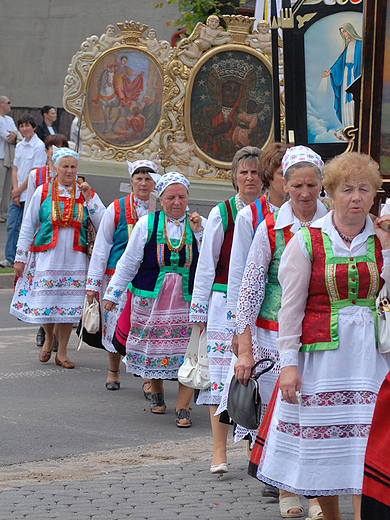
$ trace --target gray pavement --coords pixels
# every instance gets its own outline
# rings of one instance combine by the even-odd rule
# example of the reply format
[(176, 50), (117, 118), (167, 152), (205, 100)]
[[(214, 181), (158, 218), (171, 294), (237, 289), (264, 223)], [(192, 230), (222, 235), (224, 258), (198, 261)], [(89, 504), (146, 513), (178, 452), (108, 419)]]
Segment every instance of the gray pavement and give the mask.
[[(277, 501), (261, 498), (262, 484), (247, 475), (247, 459), (244, 443), (234, 446), (230, 437), (228, 451), (229, 473), (220, 478), (209, 474), (212, 443), (207, 407), (193, 406), (193, 427), (183, 431), (175, 426), (173, 411), (177, 387), (176, 382), (166, 382), (165, 389), (168, 410), (164, 416), (152, 415), (141, 391), (141, 380), (122, 371), (120, 392), (109, 392), (104, 388), (107, 366), (107, 353), (84, 346), (76, 353), (76, 336), (72, 334), (68, 355), (76, 364), (75, 370), (65, 370), (55, 365), (53, 359), (43, 366), (38, 360), (38, 349), (35, 345), (36, 327), (18, 322), (7, 314), (13, 290), (0, 290), (0, 520), (17, 519), (46, 519), (77, 520), (181, 518), (188, 519), (238, 519), (245, 518), (280, 520)], [(353, 520), (351, 497), (342, 497), (341, 504), (344, 520)], [(307, 500), (303, 497), (302, 502), (307, 509)]]
[[(142, 393), (140, 379), (125, 373), (124, 365), (121, 371), (121, 391), (109, 392), (105, 389), (107, 353), (85, 346), (76, 353), (76, 336), (72, 333), (68, 357), (77, 364), (75, 370), (65, 370), (55, 365), (53, 359), (43, 366), (38, 360), (38, 349), (35, 345), (36, 327), (20, 322), (8, 314), (12, 288), (0, 290), (0, 520), (19, 519), (37, 520), (52, 519), (68, 520), (145, 519), (236, 519), (277, 520), (281, 519), (276, 501), (261, 497), (262, 484), (247, 475), (247, 459), (244, 443), (234, 446), (230, 437), (228, 451), (229, 473), (220, 478), (210, 474), (212, 443), (207, 407), (192, 406), (193, 427), (184, 431), (176, 427), (173, 412), (178, 383), (165, 382), (165, 391), (168, 408), (166, 415), (158, 416), (152, 415)], [(342, 520), (353, 520), (351, 497), (341, 497)], [(3, 256), (6, 235), (6, 224), (0, 224), (0, 260)], [(306, 511), (308, 500), (301, 498)]]

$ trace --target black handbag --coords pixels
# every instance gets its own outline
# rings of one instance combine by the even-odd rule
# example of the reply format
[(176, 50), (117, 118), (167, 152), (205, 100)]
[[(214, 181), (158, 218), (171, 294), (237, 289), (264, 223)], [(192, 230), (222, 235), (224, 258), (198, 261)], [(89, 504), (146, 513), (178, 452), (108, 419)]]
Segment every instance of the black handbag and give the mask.
[(266, 362), (271, 363), (267, 367), (249, 378), (247, 386), (242, 385), (233, 375), (229, 388), (227, 408), (229, 415), (233, 422), (242, 426), (248, 429), (256, 429), (260, 426), (261, 408), (261, 399), (258, 387), (258, 378), (263, 374), (271, 370), (274, 365), (274, 361), (269, 358), (264, 358), (257, 362), (252, 368), (252, 373), (257, 368), (259, 364)]

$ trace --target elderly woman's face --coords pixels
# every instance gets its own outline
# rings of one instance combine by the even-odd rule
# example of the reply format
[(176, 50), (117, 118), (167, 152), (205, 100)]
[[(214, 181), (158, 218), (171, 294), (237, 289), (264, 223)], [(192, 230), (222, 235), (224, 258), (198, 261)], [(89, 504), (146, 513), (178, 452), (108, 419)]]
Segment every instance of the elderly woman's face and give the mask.
[(57, 164), (56, 167), (58, 178), (59, 183), (67, 187), (72, 186), (76, 179), (78, 167), (78, 162), (76, 158), (72, 156), (66, 156), (61, 158)]
[(351, 224), (355, 224), (364, 220), (373, 204), (376, 191), (375, 190), (371, 183), (364, 179), (352, 179), (342, 183), (337, 186), (333, 195), (332, 200), (336, 216), (338, 221), (346, 225)]
[(131, 182), (133, 190), (134, 196), (139, 199), (145, 201), (149, 200), (149, 195), (153, 190), (155, 185), (154, 181), (148, 173), (136, 173), (132, 175)]
[(316, 210), (318, 197), (321, 190), (321, 185), (318, 174), (315, 167), (309, 166), (295, 169), (291, 174), (289, 180), (285, 186), (285, 192), (289, 194), (291, 199), (292, 208), (302, 213), (307, 214), (312, 212), (314, 216)]
[(188, 193), (184, 185), (178, 183), (169, 185), (160, 196), (160, 202), (165, 214), (169, 217), (176, 219), (181, 218), (185, 214), (188, 201)]

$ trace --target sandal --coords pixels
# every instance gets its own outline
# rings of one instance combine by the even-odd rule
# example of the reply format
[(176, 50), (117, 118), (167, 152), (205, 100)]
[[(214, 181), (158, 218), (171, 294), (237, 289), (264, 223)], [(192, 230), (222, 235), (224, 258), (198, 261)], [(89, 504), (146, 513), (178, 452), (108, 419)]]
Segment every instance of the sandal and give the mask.
[[(298, 518), (303, 516), (303, 512), (304, 510), (301, 504), (298, 496), (287, 496), (289, 497), (282, 498), (279, 502), (280, 511), (282, 518)], [(299, 509), (301, 513), (288, 513), (293, 509)]]
[(318, 505), (314, 505), (310, 507), (309, 510), (308, 516), (306, 520), (323, 520), (323, 515), (321, 507)]
[[(106, 382), (105, 385), (106, 389), (111, 391), (115, 391), (120, 389), (120, 383), (117, 379), (117, 381), (110, 382)], [(119, 376), (120, 371), (113, 371), (109, 369), (108, 371), (112, 373), (117, 373)]]
[[(152, 398), (151, 387), (151, 382), (149, 381), (144, 381), (144, 382), (142, 386), (143, 392), (145, 399), (149, 400), (149, 402)], [(148, 385), (147, 389), (145, 391), (145, 385)]]
[(164, 394), (160, 393), (156, 393), (158, 394), (153, 394), (151, 397), (151, 401), (150, 405), (152, 414), (153, 413), (160, 414), (164, 414), (166, 410), (166, 405), (164, 401)]
[(176, 423), (178, 427), (183, 428), (188, 428), (192, 426), (192, 422), (190, 418), (190, 411), (185, 409), (180, 409), (177, 411), (175, 411), (176, 419)]

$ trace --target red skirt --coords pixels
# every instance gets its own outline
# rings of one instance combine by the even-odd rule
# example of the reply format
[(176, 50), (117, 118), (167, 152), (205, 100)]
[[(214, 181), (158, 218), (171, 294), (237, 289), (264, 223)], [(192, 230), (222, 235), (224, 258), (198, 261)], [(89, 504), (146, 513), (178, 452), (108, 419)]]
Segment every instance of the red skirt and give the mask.
[(389, 372), (380, 389), (377, 399), (366, 452), (364, 470), (362, 505), (362, 520), (390, 520), (390, 372)]

